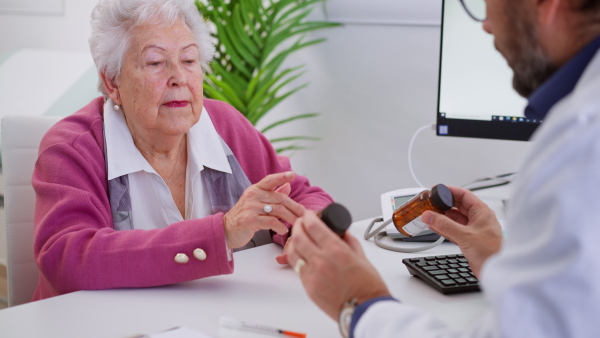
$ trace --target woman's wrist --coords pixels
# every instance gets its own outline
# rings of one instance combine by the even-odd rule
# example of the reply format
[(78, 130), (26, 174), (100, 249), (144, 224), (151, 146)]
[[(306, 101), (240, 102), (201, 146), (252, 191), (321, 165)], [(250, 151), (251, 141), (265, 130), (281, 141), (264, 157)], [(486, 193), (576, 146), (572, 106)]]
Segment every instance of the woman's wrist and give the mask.
[(228, 225), (229, 223), (228, 217), (228, 213), (224, 213), (223, 216), (223, 227), (224, 235), (227, 247), (230, 249), (233, 249), (232, 244), (229, 239)]

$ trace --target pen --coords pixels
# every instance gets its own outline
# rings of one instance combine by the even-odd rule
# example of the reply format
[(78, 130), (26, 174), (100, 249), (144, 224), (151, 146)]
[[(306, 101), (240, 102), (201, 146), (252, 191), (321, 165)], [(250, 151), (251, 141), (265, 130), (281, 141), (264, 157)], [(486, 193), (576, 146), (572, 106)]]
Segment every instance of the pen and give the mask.
[(220, 317), (219, 322), (220, 326), (222, 327), (240, 330), (271, 335), (274, 336), (287, 336), (292, 337), (305, 338), (306, 334), (274, 328), (262, 325), (253, 324), (245, 322), (240, 321), (236, 319), (228, 317)]

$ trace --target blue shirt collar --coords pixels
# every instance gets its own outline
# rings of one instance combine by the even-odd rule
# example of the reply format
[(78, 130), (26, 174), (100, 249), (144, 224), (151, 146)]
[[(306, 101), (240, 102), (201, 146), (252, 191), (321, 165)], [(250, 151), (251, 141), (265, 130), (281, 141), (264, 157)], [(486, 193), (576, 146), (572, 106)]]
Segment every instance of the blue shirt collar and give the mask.
[(525, 117), (532, 119), (543, 120), (550, 109), (559, 101), (566, 96), (573, 90), (588, 64), (594, 56), (597, 50), (600, 49), (600, 37), (597, 37), (557, 71), (545, 82), (528, 97), (528, 105), (525, 110)]

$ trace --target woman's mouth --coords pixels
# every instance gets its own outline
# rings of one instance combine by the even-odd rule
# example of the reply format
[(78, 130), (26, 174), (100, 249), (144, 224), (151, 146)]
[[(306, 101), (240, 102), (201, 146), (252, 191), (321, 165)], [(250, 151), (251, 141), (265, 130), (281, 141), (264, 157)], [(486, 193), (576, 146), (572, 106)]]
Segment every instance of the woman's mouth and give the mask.
[(165, 106), (173, 108), (184, 107), (188, 105), (188, 101), (170, 101), (164, 104)]

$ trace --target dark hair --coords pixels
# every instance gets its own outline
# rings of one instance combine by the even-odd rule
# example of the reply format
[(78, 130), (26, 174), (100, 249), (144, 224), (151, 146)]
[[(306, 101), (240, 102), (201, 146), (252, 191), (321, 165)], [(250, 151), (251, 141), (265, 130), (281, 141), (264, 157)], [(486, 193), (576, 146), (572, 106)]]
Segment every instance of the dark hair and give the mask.
[(576, 3), (575, 8), (577, 11), (584, 12), (592, 12), (599, 11), (600, 9), (600, 0), (579, 0), (574, 3)]

